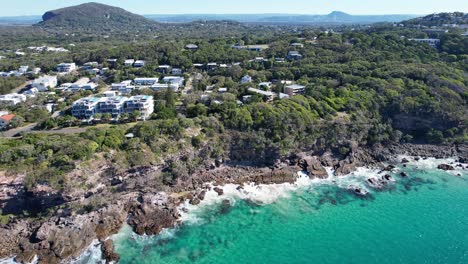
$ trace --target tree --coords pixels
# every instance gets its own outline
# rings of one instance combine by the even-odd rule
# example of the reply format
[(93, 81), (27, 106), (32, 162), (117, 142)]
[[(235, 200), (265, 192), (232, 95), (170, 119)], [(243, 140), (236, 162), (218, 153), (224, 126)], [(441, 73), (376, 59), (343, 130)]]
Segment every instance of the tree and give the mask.
[(170, 88), (168, 87), (165, 92), (164, 98), (165, 98), (167, 108), (168, 107), (173, 107), (175, 104), (175, 98), (174, 91)]
[(134, 111), (130, 113), (130, 118), (136, 122), (138, 119), (139, 118), (141, 117), (141, 112), (139, 111)]
[(13, 117), (9, 124), (8, 125), (8, 126), (10, 129), (13, 128), (21, 127), (24, 123), (24, 118), (23, 118), (20, 116), (17, 116)]

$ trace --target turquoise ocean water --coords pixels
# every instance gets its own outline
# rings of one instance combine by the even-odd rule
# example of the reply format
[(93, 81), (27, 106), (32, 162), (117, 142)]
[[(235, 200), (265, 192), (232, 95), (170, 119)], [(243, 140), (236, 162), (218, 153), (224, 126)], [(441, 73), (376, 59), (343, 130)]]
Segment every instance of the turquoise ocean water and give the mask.
[[(398, 171), (392, 174), (397, 182), (380, 191), (373, 190), (365, 184), (365, 179), (377, 173), (370, 170), (362, 170), (347, 178), (332, 178), (326, 181), (311, 181), (298, 187), (287, 186), (263, 189), (243, 200), (226, 190), (226, 198), (209, 197), (200, 207), (188, 207), (188, 212), (184, 214), (185, 224), (173, 230), (168, 230), (159, 236), (149, 237), (135, 236), (127, 226), (114, 238), (117, 252), (121, 255), (121, 263), (330, 263), (457, 263), (468, 264), (468, 175), (465, 169), (450, 173), (434, 169), (437, 162), (428, 160), (412, 164), (400, 169), (410, 174), (408, 178), (401, 178)], [(371, 191), (368, 197), (360, 198), (345, 189), (350, 184), (359, 185)], [(223, 206), (221, 201), (228, 197), (232, 206)]]

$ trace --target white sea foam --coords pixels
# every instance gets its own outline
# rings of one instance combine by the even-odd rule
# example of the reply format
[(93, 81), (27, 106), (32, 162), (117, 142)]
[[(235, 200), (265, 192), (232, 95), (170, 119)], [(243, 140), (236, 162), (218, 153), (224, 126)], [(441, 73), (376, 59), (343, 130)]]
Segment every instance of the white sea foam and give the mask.
[(100, 263), (104, 264), (105, 262), (102, 257), (101, 244), (96, 238), (91, 244), (79, 257), (70, 261), (69, 262), (69, 263), (74, 264), (79, 264), (96, 263)]
[(451, 158), (439, 159), (430, 157), (428, 158), (424, 158), (405, 155), (401, 155), (397, 157), (396, 162), (400, 162), (402, 159), (406, 159), (411, 162), (408, 164), (418, 169), (427, 170), (432, 170), (437, 169), (437, 166), (441, 164), (447, 164), (453, 166), (455, 170), (449, 171), (445, 171), (448, 173), (454, 175), (462, 175), (466, 174), (466, 170), (463, 168), (467, 168), (468, 164), (464, 163), (457, 162), (457, 159), (453, 157)]
[[(10, 257), (12, 258), (8, 258), (0, 259), (0, 264), (19, 264), (19, 263), (15, 261), (15, 258), (17, 257)], [(36, 255), (31, 262), (27, 263), (28, 264), (36, 264), (38, 263), (38, 259), (37, 255)]]
[(233, 184), (227, 184), (223, 186), (216, 186), (223, 189), (223, 195), (219, 195), (213, 189), (214, 185), (210, 185), (211, 189), (206, 192), (205, 198), (199, 205), (191, 205), (187, 200), (178, 208), (181, 215), (181, 221), (186, 224), (203, 224), (204, 220), (202, 216), (204, 212), (215, 205), (219, 204), (224, 200), (229, 200), (232, 206), (239, 200), (247, 200), (262, 205), (274, 203), (279, 199), (288, 198), (295, 191), (300, 189), (313, 191), (318, 185), (328, 184), (329, 185), (335, 185), (341, 188), (345, 189), (352, 185), (358, 186), (369, 191), (365, 186), (365, 180), (371, 177), (380, 176), (384, 175), (384, 173), (379, 174), (379, 170), (375, 168), (359, 168), (354, 172), (345, 176), (336, 176), (332, 168), (327, 167), (326, 170), (329, 176), (327, 179), (320, 179), (316, 178), (312, 179), (304, 172), (299, 171), (295, 183), (269, 184), (263, 184), (257, 185), (254, 183), (245, 184), (241, 186)]

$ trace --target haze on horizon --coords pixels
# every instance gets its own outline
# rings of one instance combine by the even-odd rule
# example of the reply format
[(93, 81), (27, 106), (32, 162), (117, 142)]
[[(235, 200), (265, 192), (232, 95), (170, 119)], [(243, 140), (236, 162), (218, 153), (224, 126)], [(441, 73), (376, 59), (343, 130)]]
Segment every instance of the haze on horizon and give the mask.
[(171, 1), (153, 0), (40, 0), (23, 0), (5, 2), (0, 10), (0, 16), (17, 16), (40, 15), (47, 11), (69, 6), (90, 2), (96, 2), (120, 7), (134, 13), (147, 15), (150, 14), (265, 14), (269, 13), (284, 14), (327, 14), (333, 11), (340, 11), (355, 15), (407, 14), (424, 14), (459, 11), (464, 12), (468, 12), (468, 1), (462, 0), (447, 0), (443, 1), (427, 0), (309, 0), (292, 0), (288, 1), (282, 0), (239, 0), (235, 1), (217, 0), (175, 0)]

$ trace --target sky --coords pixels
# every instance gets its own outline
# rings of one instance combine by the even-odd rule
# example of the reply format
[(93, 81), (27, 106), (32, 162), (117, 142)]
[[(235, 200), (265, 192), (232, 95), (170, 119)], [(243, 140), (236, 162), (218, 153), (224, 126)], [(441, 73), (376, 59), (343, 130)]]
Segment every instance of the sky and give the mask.
[[(426, 14), (457, 11), (468, 12), (468, 0), (347, 0), (94, 0), (96, 2), (120, 7), (137, 14), (254, 14), (277, 13), (300, 14), (327, 14), (333, 11), (342, 11), (354, 15), (365, 14)], [(68, 6), (89, 2), (93, 0), (19, 0), (14, 1), (10, 0), (0, 0), (0, 16), (42, 15), (46, 11)]]

